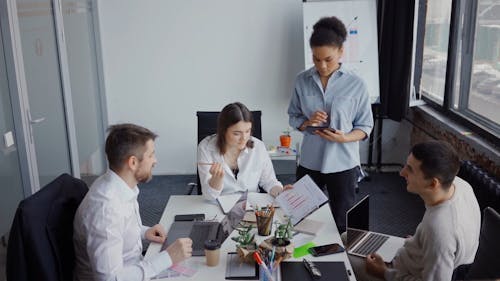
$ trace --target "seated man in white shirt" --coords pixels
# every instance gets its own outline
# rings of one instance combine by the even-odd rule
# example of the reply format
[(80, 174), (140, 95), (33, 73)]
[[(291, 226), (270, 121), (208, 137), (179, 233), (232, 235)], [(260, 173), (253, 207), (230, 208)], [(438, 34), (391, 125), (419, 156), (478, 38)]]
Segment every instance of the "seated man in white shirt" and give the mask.
[(145, 128), (131, 124), (121, 124), (110, 127), (105, 147), (109, 165), (109, 170), (94, 182), (77, 210), (74, 220), (74, 243), (76, 262), (74, 273), (74, 280), (147, 280), (173, 265), (190, 257), (192, 252), (192, 241), (188, 238), (181, 238), (171, 245), (167, 249), (148, 259), (144, 259), (142, 255), (142, 244), (141, 239), (146, 239), (152, 242), (163, 243), (166, 238), (165, 229), (159, 224), (149, 228), (142, 225), (137, 199), (139, 191), (137, 184), (149, 181), (152, 177), (152, 169), (156, 162), (154, 145), (154, 141), (157, 135)]

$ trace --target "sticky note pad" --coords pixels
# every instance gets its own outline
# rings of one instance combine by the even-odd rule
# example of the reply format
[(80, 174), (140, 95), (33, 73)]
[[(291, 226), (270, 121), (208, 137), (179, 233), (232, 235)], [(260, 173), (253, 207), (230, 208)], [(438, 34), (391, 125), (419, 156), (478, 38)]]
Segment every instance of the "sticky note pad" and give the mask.
[(293, 256), (295, 258), (299, 258), (307, 255), (310, 254), (308, 251), (309, 248), (316, 246), (317, 245), (313, 242), (309, 242), (299, 247), (297, 247), (294, 249)]

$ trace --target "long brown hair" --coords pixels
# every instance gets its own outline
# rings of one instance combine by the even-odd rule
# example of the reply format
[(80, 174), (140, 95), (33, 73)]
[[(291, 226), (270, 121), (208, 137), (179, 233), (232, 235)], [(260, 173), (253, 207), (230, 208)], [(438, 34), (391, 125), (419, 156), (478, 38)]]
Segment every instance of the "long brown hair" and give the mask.
[[(252, 123), (252, 131), (253, 129), (253, 117), (251, 112), (246, 106), (239, 102), (235, 102), (225, 106), (220, 113), (218, 117), (217, 134), (217, 146), (221, 154), (224, 154), (226, 151), (226, 144), (225, 135), (229, 127), (241, 121), (248, 122)], [(254, 144), (250, 138), (246, 145), (249, 148), (253, 148)]]

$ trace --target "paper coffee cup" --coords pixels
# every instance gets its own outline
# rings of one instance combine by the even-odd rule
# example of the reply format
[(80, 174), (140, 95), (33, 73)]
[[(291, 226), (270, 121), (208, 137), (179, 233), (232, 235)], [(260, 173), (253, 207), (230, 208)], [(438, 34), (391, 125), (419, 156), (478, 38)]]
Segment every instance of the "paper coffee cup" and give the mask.
[(220, 252), (220, 242), (216, 240), (206, 240), (204, 244), (205, 249), (206, 263), (209, 266), (217, 266), (219, 262)]

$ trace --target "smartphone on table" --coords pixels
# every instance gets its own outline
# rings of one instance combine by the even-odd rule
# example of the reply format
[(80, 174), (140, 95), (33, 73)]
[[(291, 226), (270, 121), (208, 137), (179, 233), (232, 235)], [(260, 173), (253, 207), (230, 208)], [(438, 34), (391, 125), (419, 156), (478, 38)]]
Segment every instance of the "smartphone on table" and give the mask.
[(175, 221), (202, 221), (205, 219), (205, 215), (203, 214), (182, 214), (178, 215), (175, 215), (174, 220)]
[(332, 243), (334, 244), (330, 244), (312, 247), (307, 250), (315, 257), (321, 256), (338, 253), (345, 251), (345, 250), (342, 246), (337, 243)]

